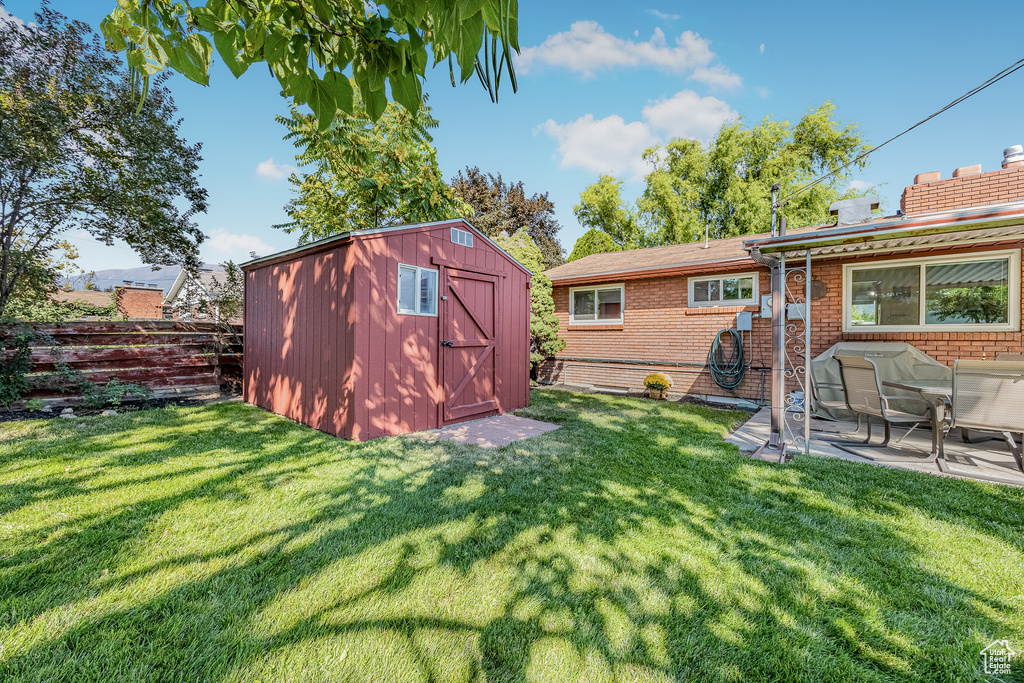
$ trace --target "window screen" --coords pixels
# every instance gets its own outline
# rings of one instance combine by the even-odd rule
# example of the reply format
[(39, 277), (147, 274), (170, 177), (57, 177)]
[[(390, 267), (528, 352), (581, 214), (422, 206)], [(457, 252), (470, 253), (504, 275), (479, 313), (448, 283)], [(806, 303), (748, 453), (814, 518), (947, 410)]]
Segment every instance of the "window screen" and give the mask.
[(437, 315), (438, 290), (438, 271), (414, 266), (400, 264), (398, 271), (398, 294), (397, 311), (401, 314), (426, 315), (432, 316)]

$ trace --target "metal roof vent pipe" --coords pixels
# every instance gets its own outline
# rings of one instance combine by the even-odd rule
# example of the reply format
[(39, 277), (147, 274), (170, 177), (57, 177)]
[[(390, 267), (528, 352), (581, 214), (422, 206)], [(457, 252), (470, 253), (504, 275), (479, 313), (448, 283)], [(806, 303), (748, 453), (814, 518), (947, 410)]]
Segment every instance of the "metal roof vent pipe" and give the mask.
[(836, 226), (853, 225), (867, 222), (871, 220), (871, 211), (880, 207), (878, 196), (864, 196), (836, 201), (830, 205), (830, 215), (838, 215)]
[(1004, 157), (1002, 163), (1002, 168), (1005, 169), (1020, 167), (1024, 166), (1024, 146), (1020, 145), (1014, 145), (1004, 149)]

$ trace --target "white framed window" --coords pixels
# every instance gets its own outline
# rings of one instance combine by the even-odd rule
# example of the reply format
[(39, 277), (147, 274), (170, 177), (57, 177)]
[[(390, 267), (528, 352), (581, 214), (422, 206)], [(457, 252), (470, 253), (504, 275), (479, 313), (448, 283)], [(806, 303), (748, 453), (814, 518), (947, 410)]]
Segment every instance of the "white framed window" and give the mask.
[(453, 227), (451, 230), (451, 239), (452, 243), (461, 245), (472, 248), (474, 246), (473, 235), (471, 232)]
[(433, 316), (437, 316), (438, 294), (438, 270), (403, 264), (398, 264), (398, 293), (397, 310), (398, 314)]
[(929, 257), (843, 265), (844, 331), (851, 332), (918, 331), (1016, 331), (1020, 323), (1020, 250), (1008, 250), (953, 256)]
[(579, 287), (570, 289), (570, 324), (619, 324), (623, 323), (624, 297), (624, 285), (620, 284), (591, 287)]
[(756, 272), (704, 277), (691, 277), (688, 281), (688, 307), (702, 307), (744, 305), (754, 304), (758, 303), (758, 274)]

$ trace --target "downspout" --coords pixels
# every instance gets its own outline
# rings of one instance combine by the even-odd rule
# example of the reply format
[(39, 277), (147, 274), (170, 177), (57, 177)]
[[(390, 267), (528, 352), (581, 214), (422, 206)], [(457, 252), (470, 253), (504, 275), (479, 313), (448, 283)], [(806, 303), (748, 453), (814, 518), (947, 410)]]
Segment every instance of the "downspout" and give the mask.
[(760, 457), (767, 451), (778, 456), (778, 461), (784, 464), (786, 457), (786, 446), (782, 433), (784, 403), (785, 317), (782, 262), (776, 257), (763, 254), (755, 245), (750, 251), (750, 257), (755, 263), (769, 268), (771, 275), (772, 319), (772, 388), (770, 430), (769, 440), (755, 452), (754, 457)]

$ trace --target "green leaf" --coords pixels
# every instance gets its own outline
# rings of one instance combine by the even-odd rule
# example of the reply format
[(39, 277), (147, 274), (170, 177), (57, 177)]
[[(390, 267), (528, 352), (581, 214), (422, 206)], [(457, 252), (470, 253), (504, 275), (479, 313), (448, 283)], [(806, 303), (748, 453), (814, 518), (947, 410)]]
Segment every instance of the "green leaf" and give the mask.
[(343, 74), (333, 71), (329, 71), (325, 76), (323, 80), (324, 84), (333, 90), (337, 108), (348, 114), (352, 114), (354, 94), (352, 86), (348, 78)]
[(219, 54), (235, 78), (239, 78), (247, 69), (250, 64), (246, 61), (238, 58), (236, 43), (233, 37), (226, 33), (218, 32), (214, 34), (214, 41)]
[(391, 88), (392, 97), (406, 108), (410, 112), (414, 114), (418, 111), (419, 106), (422, 100), (422, 87), (418, 77), (412, 73), (397, 73), (392, 75), (388, 78)]
[(288, 71), (284, 71), (285, 94), (290, 95), (295, 103), (299, 105), (307, 103), (311, 94), (313, 86), (312, 82), (316, 75), (308, 69), (299, 73)]
[(327, 0), (312, 0), (313, 9), (318, 18), (319, 18), (325, 23), (330, 24), (334, 17), (334, 10), (331, 2)]
[(456, 50), (456, 55), (461, 71), (461, 78), (463, 82), (469, 79), (473, 73), (475, 64), (479, 53), (483, 38), (483, 28), (484, 24), (481, 14), (477, 13), (471, 17), (463, 20), (459, 26), (460, 38)]
[(317, 77), (315, 73), (311, 72), (310, 91), (308, 105), (318, 119), (318, 129), (322, 131), (326, 130), (334, 119), (338, 107), (334, 88)]
[(373, 90), (367, 87), (367, 83), (357, 81), (359, 85), (365, 110), (372, 121), (379, 120), (387, 105), (387, 98), (383, 88), (379, 90)]
[(125, 50), (127, 45), (119, 26), (108, 16), (101, 23), (101, 31), (108, 40), (112, 49), (118, 52)]
[(266, 39), (263, 48), (264, 59), (271, 65), (282, 62), (287, 54), (288, 41), (288, 37), (277, 33), (271, 33)]

